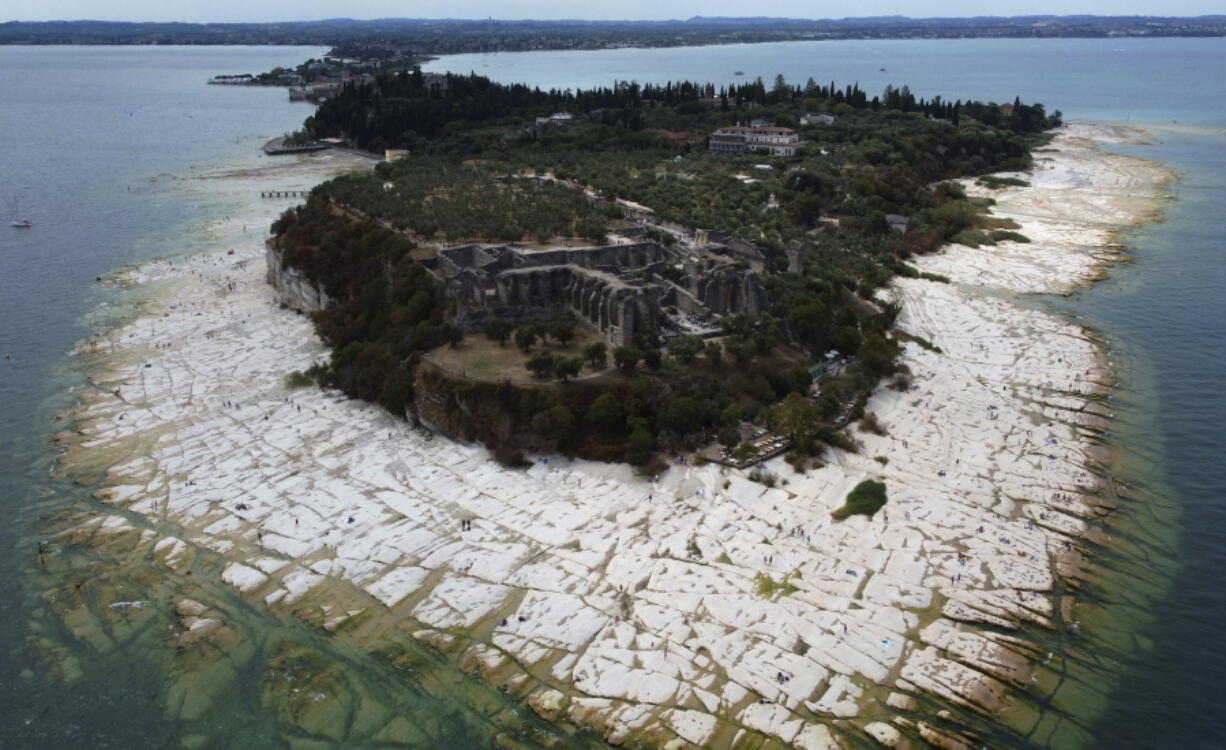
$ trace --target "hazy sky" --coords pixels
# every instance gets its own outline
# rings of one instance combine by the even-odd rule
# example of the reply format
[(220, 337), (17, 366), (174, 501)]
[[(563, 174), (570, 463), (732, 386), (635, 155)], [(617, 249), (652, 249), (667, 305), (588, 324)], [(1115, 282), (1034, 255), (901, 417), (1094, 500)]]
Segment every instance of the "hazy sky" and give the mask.
[(155, 21), (260, 21), (309, 20), (338, 17), (361, 18), (521, 18), (654, 19), (687, 18), (694, 15), (758, 15), (809, 18), (840, 18), (849, 16), (906, 15), (911, 17), (992, 15), (1071, 14), (1125, 15), (1134, 14), (1189, 15), (1226, 13), (1224, 0), (1170, 0), (1156, 4), (1150, 0), (1012, 0), (986, 3), (981, 0), (762, 0), (750, 3), (739, 0), (617, 0), (608, 3), (591, 0), (341, 0), (105, 0), (5, 0), (0, 8), (0, 20), (44, 20), (79, 19)]

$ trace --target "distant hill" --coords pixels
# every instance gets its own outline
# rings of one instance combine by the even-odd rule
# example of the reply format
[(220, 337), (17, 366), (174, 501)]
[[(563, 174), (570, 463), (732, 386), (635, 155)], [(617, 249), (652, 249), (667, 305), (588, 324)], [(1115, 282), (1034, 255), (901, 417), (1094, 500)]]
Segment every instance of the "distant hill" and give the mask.
[(85, 20), (37, 22), (9, 22), (0, 24), (0, 44), (247, 45), (334, 45), (359, 42), (391, 43), (409, 47), (421, 54), (562, 49), (595, 49), (626, 46), (681, 46), (816, 39), (985, 37), (992, 38), (1162, 36), (1226, 36), (1226, 15), (1190, 17), (1124, 16), (1039, 16), (916, 19), (900, 16), (830, 19), (694, 17), (684, 20), (648, 21), (401, 19), (361, 20), (342, 18), (313, 21), (270, 23), (152, 23)]

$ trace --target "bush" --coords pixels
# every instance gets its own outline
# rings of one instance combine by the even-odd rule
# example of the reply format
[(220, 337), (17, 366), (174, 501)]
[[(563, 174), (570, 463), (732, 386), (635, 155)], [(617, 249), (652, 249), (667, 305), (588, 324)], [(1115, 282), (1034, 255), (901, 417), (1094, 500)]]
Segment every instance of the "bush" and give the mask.
[(637, 349), (618, 346), (613, 351), (613, 357), (615, 365), (623, 371), (628, 373), (633, 372), (638, 363), (641, 358), (641, 354)]
[(886, 487), (884, 483), (871, 480), (863, 480), (848, 495), (843, 506), (833, 511), (832, 515), (835, 520), (842, 520), (854, 514), (866, 515), (871, 518), (887, 501)]
[(571, 357), (558, 356), (554, 362), (554, 374), (565, 383), (570, 377), (577, 377), (581, 371), (583, 366), (583, 359), (577, 356)]
[(592, 368), (597, 369), (603, 368), (607, 363), (608, 354), (607, 345), (602, 341), (596, 341), (584, 347), (582, 356)]
[(655, 452), (656, 446), (655, 438), (645, 428), (640, 425), (631, 433), (626, 442), (626, 461), (635, 465), (645, 465)]
[(1031, 241), (1028, 237), (1015, 231), (1001, 230), (993, 230), (990, 235), (992, 240), (996, 242), (1011, 241), (1021, 243), (1030, 243)]
[(595, 399), (588, 411), (586, 417), (589, 422), (602, 429), (613, 430), (623, 426), (625, 422), (625, 414), (621, 404), (617, 398), (608, 393), (604, 393)]
[(538, 377), (544, 378), (554, 373), (557, 363), (557, 358), (551, 353), (545, 351), (541, 351), (528, 358), (524, 366)]
[(293, 371), (286, 375), (284, 379), (284, 383), (287, 388), (294, 389), (307, 387), (314, 384), (314, 379), (304, 371)]
[(860, 423), (861, 430), (870, 432), (877, 435), (882, 436), (888, 435), (886, 428), (881, 423), (877, 415), (873, 412), (866, 412)]
[(1031, 184), (1028, 181), (1017, 178), (1009, 177), (1004, 178), (991, 175), (986, 175), (978, 178), (977, 183), (984, 187), (991, 189), (1000, 189), (1007, 186), (1027, 187)]

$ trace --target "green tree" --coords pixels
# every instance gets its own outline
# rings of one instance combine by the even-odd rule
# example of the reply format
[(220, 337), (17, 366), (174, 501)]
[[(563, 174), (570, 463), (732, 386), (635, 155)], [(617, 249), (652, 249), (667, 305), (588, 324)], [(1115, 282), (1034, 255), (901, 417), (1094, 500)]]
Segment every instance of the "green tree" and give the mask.
[(737, 445), (742, 440), (739, 431), (734, 428), (726, 427), (721, 429), (718, 435), (719, 442), (726, 448), (731, 449)]
[(605, 393), (595, 399), (588, 411), (586, 418), (591, 423), (602, 429), (609, 430), (617, 429), (625, 424), (625, 414), (621, 404), (612, 394)]
[(686, 335), (677, 337), (668, 342), (668, 347), (669, 353), (685, 365), (690, 365), (699, 353), (703, 351), (703, 342), (698, 336), (690, 335)]
[(749, 340), (738, 336), (728, 338), (724, 342), (724, 347), (727, 352), (732, 355), (738, 364), (743, 366), (748, 364), (753, 358), (756, 348), (754, 344)]
[(622, 347), (620, 346), (613, 349), (613, 359), (616, 366), (627, 373), (633, 372), (641, 357), (640, 352), (636, 349), (629, 347)]
[(749, 440), (744, 440), (737, 445), (733, 452), (734, 457), (740, 461), (750, 461), (757, 458), (759, 454), (758, 450)]
[(575, 420), (573, 413), (569, 408), (561, 405), (556, 405), (535, 415), (532, 420), (532, 428), (537, 434), (552, 440), (563, 446), (569, 443), (574, 434)]
[(545, 351), (539, 351), (527, 359), (525, 363), (526, 368), (531, 371), (538, 377), (545, 377), (554, 372), (556, 365), (556, 358), (552, 353)]
[(886, 340), (881, 334), (874, 332), (866, 335), (861, 343), (859, 354), (865, 373), (875, 380), (891, 374), (896, 370), (895, 359), (899, 348), (896, 342)]
[(726, 428), (734, 428), (738, 426), (742, 420), (742, 409), (738, 403), (733, 402), (726, 407), (720, 414), (719, 423)]
[(704, 351), (704, 355), (711, 364), (717, 366), (722, 363), (723, 349), (722, 344), (718, 341), (709, 341), (705, 343)]
[(403, 417), (407, 408), (412, 401), (413, 393), (413, 371), (407, 366), (402, 364), (391, 371), (383, 381), (380, 399), (380, 404), (391, 413)]
[(491, 317), (485, 322), (484, 331), (490, 340), (497, 340), (501, 346), (505, 345), (511, 334), (514, 329), (514, 325), (508, 320), (498, 317)]
[(583, 350), (583, 357), (593, 369), (602, 368), (607, 364), (608, 352), (606, 343), (602, 341), (598, 341), (587, 345)]
[(627, 462), (636, 465), (643, 465), (649, 460), (656, 450), (656, 442), (654, 437), (643, 425), (637, 425), (627, 439), (625, 446), (625, 455)]
[(570, 341), (574, 339), (576, 334), (576, 324), (574, 320), (569, 318), (561, 318), (552, 321), (549, 327), (549, 333), (565, 348)]
[(792, 392), (777, 406), (770, 410), (769, 420), (774, 428), (783, 432), (795, 440), (799, 440), (810, 436), (816, 432), (821, 422), (821, 417), (818, 407), (799, 393)]
[(649, 348), (641, 351), (641, 356), (644, 363), (653, 370), (657, 370), (661, 367), (663, 360), (663, 356), (660, 350), (656, 348)]
[(660, 415), (659, 425), (663, 428), (683, 436), (695, 433), (702, 429), (704, 421), (704, 410), (700, 402), (690, 396), (681, 396), (670, 399), (665, 405)]
[(567, 382), (568, 378), (578, 376), (583, 366), (583, 359), (576, 356), (574, 357), (557, 357), (554, 366), (554, 374), (564, 382)]
[(786, 209), (790, 218), (797, 223), (807, 228), (815, 227), (819, 222), (821, 215), (821, 202), (816, 196), (805, 194), (797, 197), (787, 204)]
[(516, 344), (520, 350), (526, 353), (532, 349), (538, 339), (538, 336), (534, 326), (527, 324), (521, 324), (515, 331), (515, 340)]

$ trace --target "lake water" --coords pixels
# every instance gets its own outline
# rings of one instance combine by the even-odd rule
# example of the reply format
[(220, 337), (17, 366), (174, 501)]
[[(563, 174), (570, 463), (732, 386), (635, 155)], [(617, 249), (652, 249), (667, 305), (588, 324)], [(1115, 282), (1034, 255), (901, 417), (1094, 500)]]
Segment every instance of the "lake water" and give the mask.
[[(428, 69), (474, 70), (499, 80), (563, 87), (668, 79), (732, 81), (738, 69), (748, 77), (857, 81), (869, 92), (904, 82), (923, 96), (1039, 100), (1071, 117), (1147, 124), (1157, 142), (1126, 151), (1164, 162), (1181, 174), (1165, 222), (1136, 229), (1125, 237), (1137, 262), (1114, 268), (1111, 279), (1069, 300), (1051, 300), (1106, 336), (1119, 372), (1114, 431), (1118, 477), (1129, 484), (1111, 544), (1098, 551), (1100, 573), (1083, 595), (1095, 605), (1076, 640), (1060, 643), (1073, 664), (1050, 712), (1067, 720), (1043, 725), (1028, 739), (1036, 746), (1063, 746), (1090, 735), (1101, 748), (1218, 747), (1213, 731), (1218, 675), (1226, 673), (1226, 649), (1218, 639), (1218, 624), (1226, 620), (1226, 595), (1217, 580), (1226, 563), (1223, 463), (1213, 453), (1223, 441), (1226, 403), (1217, 387), (1226, 377), (1226, 302), (1221, 218), (1226, 214), (1226, 99), (1217, 94), (1226, 75), (1226, 39), (1160, 40), (992, 40), (793, 43), (679, 49), (465, 55), (434, 61)], [(78, 646), (70, 654), (80, 674), (69, 689), (40, 678), (50, 666), (33, 641), (63, 644), (74, 640), (40, 613), (48, 581), (34, 565), (36, 540), (52, 515), (89, 506), (88, 490), (51, 481), (53, 416), (70, 403), (67, 388), (81, 380), (66, 356), (73, 343), (107, 321), (114, 295), (94, 280), (134, 261), (190, 249), (204, 222), (227, 214), (224, 199), (184, 188), (180, 179), (196, 170), (251, 161), (259, 143), (296, 127), (311, 109), (286, 102), (285, 90), (204, 86), (210, 74), (256, 72), (320, 54), (316, 48), (0, 48), (0, 77), (6, 96), (0, 111), (0, 206), (35, 220), (33, 231), (0, 226), (0, 355), (0, 454), (0, 499), (8, 522), (0, 528), (0, 558), (9, 574), (0, 583), (0, 747), (172, 747), (207, 724), (228, 726), (229, 747), (287, 747), (278, 715), (258, 698), (260, 674), (286, 641), (311, 646), (318, 664), (349, 666), (421, 725), (434, 724), (422, 746), (488, 746), (501, 702), (475, 688), (424, 670), (415, 678), (343, 651), (251, 608), (246, 629), (264, 634), (253, 658), (211, 687), (232, 695), (197, 720), (166, 719), (167, 666), (146, 645), (162, 637), (151, 631), (119, 634), (105, 651)], [(133, 598), (174, 589), (173, 582), (145, 580)], [(101, 559), (81, 558), (82, 576)]]

